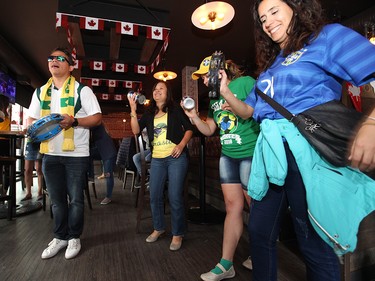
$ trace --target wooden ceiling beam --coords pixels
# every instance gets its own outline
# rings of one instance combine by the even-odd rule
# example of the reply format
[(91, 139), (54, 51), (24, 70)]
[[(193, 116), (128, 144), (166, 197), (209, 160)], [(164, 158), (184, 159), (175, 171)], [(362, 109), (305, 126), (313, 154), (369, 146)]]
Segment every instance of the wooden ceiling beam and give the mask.
[(146, 38), (144, 43), (142, 49), (140, 56), (140, 64), (149, 64), (152, 56), (158, 43), (158, 40), (150, 39)]
[(115, 28), (111, 28), (110, 33), (110, 59), (113, 60), (118, 60), (119, 58), (120, 49), (121, 41), (121, 34), (117, 34)]
[(73, 45), (75, 45), (77, 58), (81, 58), (85, 57), (85, 50), (84, 48), (82, 36), (79, 24), (74, 22), (70, 22), (69, 25), (70, 30), (72, 38)]

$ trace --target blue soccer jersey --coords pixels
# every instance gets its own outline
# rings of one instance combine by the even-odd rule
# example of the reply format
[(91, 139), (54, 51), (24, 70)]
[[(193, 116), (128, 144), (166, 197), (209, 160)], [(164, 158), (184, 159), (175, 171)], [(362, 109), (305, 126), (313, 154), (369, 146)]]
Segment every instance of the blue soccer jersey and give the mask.
[[(365, 37), (350, 29), (339, 24), (331, 24), (324, 27), (318, 37), (310, 44), (286, 57), (279, 54), (271, 67), (261, 74), (255, 84), (258, 88), (284, 106), (292, 113), (296, 114), (315, 106), (334, 99), (339, 100), (341, 96), (343, 81), (348, 81), (358, 86), (368, 83), (375, 79), (372, 75), (375, 71), (375, 47)], [(244, 102), (255, 108), (253, 118), (259, 122), (264, 119), (279, 119), (283, 117), (270, 106), (260, 97), (254, 94), (254, 89)]]

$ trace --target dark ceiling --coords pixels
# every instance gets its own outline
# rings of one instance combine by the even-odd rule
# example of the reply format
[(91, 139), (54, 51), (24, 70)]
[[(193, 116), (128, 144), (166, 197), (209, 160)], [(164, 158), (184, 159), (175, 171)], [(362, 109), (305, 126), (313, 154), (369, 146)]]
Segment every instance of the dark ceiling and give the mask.
[[(76, 19), (72, 20), (76, 27), (75, 38), (77, 46), (77, 58), (83, 60), (83, 69), (73, 71), (76, 77), (92, 77), (122, 80), (141, 81), (146, 95), (150, 97), (150, 90), (155, 80), (151, 74), (138, 74), (133, 71), (134, 65), (141, 64), (150, 65), (160, 52), (164, 41), (147, 39), (144, 25), (170, 28), (170, 37), (168, 46), (165, 52), (161, 52), (163, 59), (154, 70), (170, 69), (178, 73), (178, 78), (171, 82), (176, 97), (181, 96), (181, 71), (186, 66), (198, 66), (202, 59), (217, 50), (222, 50), (227, 58), (231, 58), (251, 71), (254, 65), (254, 45), (252, 33), (252, 17), (251, 12), (252, 0), (225, 0), (235, 8), (235, 17), (229, 25), (215, 31), (199, 30), (191, 22), (191, 15), (196, 8), (208, 1), (198, 0), (181, 1), (177, 0), (104, 0), (100, 1), (82, 0), (13, 0), (9, 1), (1, 0), (0, 7), (2, 14), (0, 21), (0, 65), (18, 80), (17, 95), (17, 102), (27, 107), (34, 88), (40, 86), (46, 82), (49, 76), (46, 57), (56, 46), (69, 46), (65, 29), (55, 29), (56, 12), (142, 24), (138, 37), (115, 35), (112, 24), (105, 23), (105, 31), (94, 31), (80, 30)], [(329, 16), (361, 32), (366, 19), (374, 19), (374, 0), (322, 0), (322, 4)], [(115, 74), (111, 71), (93, 72), (88, 68), (88, 61), (102, 59), (111, 62), (117, 61), (127, 63), (131, 70), (124, 74)], [(113, 102), (102, 102), (102, 106), (107, 110), (124, 111), (125, 102)], [(108, 88), (99, 88), (94, 91), (108, 91)], [(124, 89), (117, 90), (124, 93)]]

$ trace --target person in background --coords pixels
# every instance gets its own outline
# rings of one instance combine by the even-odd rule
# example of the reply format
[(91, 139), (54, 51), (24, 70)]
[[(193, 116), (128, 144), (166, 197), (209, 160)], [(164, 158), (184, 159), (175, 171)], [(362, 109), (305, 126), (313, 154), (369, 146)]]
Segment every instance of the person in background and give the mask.
[(106, 196), (101, 202), (102, 205), (108, 205), (112, 200), (112, 193), (114, 185), (114, 169), (117, 155), (117, 151), (112, 139), (108, 133), (103, 123), (101, 125), (90, 128), (91, 134), (91, 141), (98, 151), (102, 162), (103, 172), (106, 182)]
[(164, 234), (166, 228), (164, 214), (164, 198), (163, 194), (166, 181), (168, 180), (168, 195), (171, 211), (171, 227), (173, 236), (170, 246), (170, 251), (175, 251), (181, 248), (183, 237), (185, 233), (185, 210), (183, 196), (184, 181), (187, 174), (188, 164), (188, 152), (186, 146), (193, 134), (193, 127), (187, 117), (183, 112), (180, 106), (174, 104), (171, 90), (169, 85), (163, 81), (159, 81), (153, 86), (151, 104), (148, 111), (144, 113), (138, 122), (136, 114), (137, 104), (135, 99), (135, 95), (128, 97), (131, 110), (131, 126), (133, 134), (138, 134), (146, 127), (152, 154), (150, 173), (150, 200), (154, 231), (147, 237), (146, 242), (151, 243), (157, 241), (160, 235)]
[[(243, 219), (242, 214), (244, 206), (244, 200), (249, 206), (250, 202), (250, 198), (247, 193), (247, 186), (251, 169), (252, 156), (259, 131), (259, 125), (251, 118), (244, 119), (234, 114), (222, 96), (217, 99), (211, 99), (210, 102), (208, 115), (206, 121), (201, 120), (195, 109), (189, 110), (185, 109), (185, 113), (196, 126), (201, 133), (207, 136), (213, 135), (219, 127), (220, 133), (220, 138), (222, 149), (219, 164), (221, 186), (224, 197), (226, 209), (226, 217), (225, 217), (221, 260), (212, 270), (200, 276), (202, 280), (220, 280), (235, 277), (235, 271), (233, 265), (233, 259), (236, 248), (243, 231)], [(255, 80), (249, 76), (243, 76), (243, 72), (237, 64), (230, 60), (226, 60), (226, 65), (228, 76), (227, 84), (229, 88), (235, 94), (236, 98), (243, 101), (254, 86)], [(208, 86), (208, 74), (211, 57), (207, 57), (202, 61), (198, 70), (192, 74), (192, 79), (197, 79), (202, 78), (205, 85)], [(243, 264), (248, 269), (252, 268), (250, 256)]]
[[(151, 152), (149, 144), (149, 142), (147, 134), (147, 128), (143, 129), (141, 133), (142, 135), (142, 137), (146, 145), (146, 148), (144, 152), (145, 156), (145, 160), (146, 162), (150, 162), (151, 160)], [(140, 152), (133, 155), (133, 161), (137, 169), (138, 175), (141, 176), (141, 156)], [(140, 182), (138, 178), (138, 182), (135, 184), (135, 188), (140, 188)], [(146, 179), (146, 184), (148, 184), (148, 182)]]
[[(227, 85), (227, 76), (224, 70), (220, 70), (221, 80), (220, 93), (236, 113), (243, 118), (252, 116), (256, 121), (261, 122), (261, 129), (255, 149), (248, 189), (252, 200), (250, 211), (249, 228), (251, 239), (253, 270), (252, 277), (254, 281), (277, 281), (277, 242), (282, 218), (289, 207), (291, 211), (291, 215), (299, 246), (305, 262), (307, 279), (313, 281), (340, 281), (340, 265), (331, 242), (322, 232), (318, 234), (309, 218), (307, 200), (309, 199), (309, 208), (315, 202), (313, 196), (306, 198), (309, 194), (307, 190), (332, 190), (350, 188), (355, 185), (359, 190), (373, 184), (369, 177), (349, 167), (335, 167), (324, 160), (320, 156), (303, 137), (295, 126), (281, 115), (253, 91), (244, 102), (237, 100)], [(295, 114), (332, 100), (340, 100), (342, 93), (342, 80), (347, 81), (359, 86), (374, 81), (375, 63), (375, 46), (360, 34), (339, 24), (326, 24), (320, 3), (316, 0), (297, 1), (293, 0), (255, 0), (253, 8), (255, 27), (256, 56), (259, 76), (255, 86)], [(351, 148), (349, 159), (352, 167), (366, 172), (375, 168), (375, 108), (360, 127)], [(324, 212), (326, 218), (343, 229), (352, 227), (340, 224), (341, 220), (332, 213)], [(336, 197), (327, 195), (326, 205), (343, 204)], [(356, 183), (349, 178), (356, 175)], [(355, 206), (357, 214), (362, 206)], [(312, 167), (324, 167), (318, 169)]]
[(74, 68), (73, 57), (67, 48), (56, 48), (47, 58), (49, 70), (52, 76), (45, 85), (35, 90), (29, 108), (29, 116), (28, 123), (31, 124), (35, 120), (53, 113), (60, 113), (64, 119), (58, 124), (64, 129), (59, 134), (49, 140), (41, 142), (40, 153), (44, 154), (43, 158), (42, 169), (51, 202), (54, 222), (54, 238), (43, 252), (40, 258), (45, 259), (53, 257), (62, 249), (66, 247), (65, 258), (70, 259), (76, 257), (81, 249), (80, 237), (83, 231), (84, 217), (84, 188), (87, 184), (87, 176), (89, 157), (89, 142), (90, 132), (89, 128), (101, 124), (102, 115), (100, 107), (95, 95), (90, 88), (79, 83), (71, 74)]
[(32, 193), (31, 188), (33, 185), (33, 175), (34, 167), (37, 174), (38, 182), (38, 191), (37, 200), (43, 200), (43, 190), (42, 192), (43, 184), (42, 161), (42, 156), (39, 152), (40, 144), (39, 142), (32, 142), (27, 140), (24, 157), (25, 161), (24, 179), (25, 183), (26, 193), (25, 197), (20, 200), (25, 201), (32, 199)]
[[(0, 112), (2, 112), (0, 120), (0, 131), (10, 131), (11, 129), (11, 123), (8, 111), (9, 105), (9, 98), (1, 94), (0, 95)], [(9, 139), (1, 138), (0, 139), (0, 156), (9, 156), (10, 146), (10, 144)], [(7, 191), (9, 184), (9, 178), (7, 177), (6, 176), (3, 183), (3, 178), (1, 175), (0, 180), (1, 185), (2, 183), (2, 188), (0, 191), (7, 192)], [(4, 171), (3, 170), (3, 166), (1, 164), (0, 166), (0, 172)], [(8, 169), (6, 165), (4, 169)]]

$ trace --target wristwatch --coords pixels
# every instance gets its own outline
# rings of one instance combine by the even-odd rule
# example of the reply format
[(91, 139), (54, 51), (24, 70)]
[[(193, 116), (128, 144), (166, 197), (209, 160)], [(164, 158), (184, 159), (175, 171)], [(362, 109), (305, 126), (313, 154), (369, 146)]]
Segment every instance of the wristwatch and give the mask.
[(76, 118), (74, 118), (74, 120), (71, 126), (72, 127), (77, 127), (78, 125), (78, 119)]

